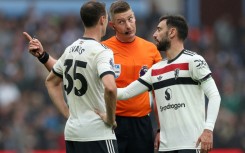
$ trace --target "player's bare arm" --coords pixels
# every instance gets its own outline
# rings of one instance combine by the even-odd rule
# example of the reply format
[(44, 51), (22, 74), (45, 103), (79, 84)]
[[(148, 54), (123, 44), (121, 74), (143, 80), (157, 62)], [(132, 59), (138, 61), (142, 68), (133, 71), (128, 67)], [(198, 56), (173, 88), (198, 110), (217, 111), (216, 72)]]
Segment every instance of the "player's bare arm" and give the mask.
[(38, 58), (40, 62), (44, 64), (44, 66), (48, 69), (46, 70), (51, 71), (52, 68), (54, 64), (55, 64), (57, 60), (55, 59), (46, 52), (45, 52), (41, 43), (38, 39), (34, 37), (32, 38), (27, 32), (23, 32), (23, 34), (29, 42), (29, 46), (28, 47), (29, 53)]
[(99, 110), (95, 110), (95, 111), (101, 118), (104, 122), (110, 126), (112, 126), (114, 130), (115, 129), (117, 125), (115, 121), (116, 102), (117, 93), (117, 89), (116, 85), (114, 81), (114, 76), (109, 74), (110, 75), (105, 75), (102, 79), (103, 84), (105, 88), (105, 92), (104, 97), (106, 105), (106, 113), (100, 112)]
[(159, 149), (160, 139), (160, 132), (157, 132), (155, 137), (154, 144), (154, 149), (157, 150)]
[(106, 122), (111, 126), (115, 126), (115, 117), (116, 105), (117, 89), (115, 82), (115, 79), (113, 75), (107, 74), (109, 75), (105, 75), (102, 79), (102, 83), (103, 82), (105, 88), (105, 92), (104, 96), (106, 105), (106, 115), (107, 117)]
[(69, 109), (64, 99), (62, 86), (62, 78), (61, 78), (57, 76), (51, 71), (47, 78), (45, 82), (45, 84), (48, 90), (48, 92), (52, 100), (55, 105), (65, 118), (68, 118), (69, 116)]
[(153, 97), (154, 99), (153, 105), (153, 109), (157, 123), (158, 127), (155, 138), (154, 143), (154, 148), (155, 150), (159, 150), (160, 138), (160, 125), (159, 116), (158, 115), (156, 102), (155, 97)]

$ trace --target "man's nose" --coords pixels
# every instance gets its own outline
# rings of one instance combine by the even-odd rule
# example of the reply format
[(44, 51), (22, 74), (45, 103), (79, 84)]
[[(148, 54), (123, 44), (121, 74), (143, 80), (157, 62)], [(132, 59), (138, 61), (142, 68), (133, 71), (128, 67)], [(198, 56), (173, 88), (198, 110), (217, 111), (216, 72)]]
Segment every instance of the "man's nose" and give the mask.
[(126, 21), (125, 26), (126, 24), (126, 28), (130, 28), (130, 22), (128, 21)]
[(153, 33), (153, 38), (156, 39), (157, 35), (156, 37), (156, 32)]

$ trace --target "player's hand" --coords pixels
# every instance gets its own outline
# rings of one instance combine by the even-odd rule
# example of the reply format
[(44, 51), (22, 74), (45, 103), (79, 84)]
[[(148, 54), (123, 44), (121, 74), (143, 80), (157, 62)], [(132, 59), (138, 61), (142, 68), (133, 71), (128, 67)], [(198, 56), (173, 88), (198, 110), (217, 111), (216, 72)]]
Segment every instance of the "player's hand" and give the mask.
[(97, 110), (95, 110), (95, 113), (98, 114), (105, 123), (112, 127), (112, 131), (113, 130), (117, 127), (117, 124), (115, 120), (114, 123), (112, 125), (108, 123), (107, 117), (106, 113), (102, 113)]
[(209, 130), (205, 129), (201, 135), (198, 139), (197, 144), (196, 142), (196, 147), (198, 147), (201, 142), (201, 153), (207, 153), (213, 149), (213, 132)]
[(157, 132), (155, 137), (154, 146), (154, 150), (158, 151), (160, 142), (160, 132)]
[(29, 53), (30, 53), (34, 56), (38, 58), (41, 58), (44, 53), (44, 51), (43, 47), (41, 43), (38, 39), (34, 38), (31, 37), (27, 32), (23, 32), (23, 34), (29, 42), (29, 46), (28, 47)]

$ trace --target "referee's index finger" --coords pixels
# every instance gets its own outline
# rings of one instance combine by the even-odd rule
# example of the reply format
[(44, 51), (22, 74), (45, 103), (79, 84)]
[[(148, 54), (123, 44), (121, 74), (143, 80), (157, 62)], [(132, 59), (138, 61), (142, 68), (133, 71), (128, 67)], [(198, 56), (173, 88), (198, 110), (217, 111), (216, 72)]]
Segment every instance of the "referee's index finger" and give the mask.
[(30, 41), (32, 40), (32, 38), (27, 32), (23, 32), (23, 36), (24, 34), (26, 38)]

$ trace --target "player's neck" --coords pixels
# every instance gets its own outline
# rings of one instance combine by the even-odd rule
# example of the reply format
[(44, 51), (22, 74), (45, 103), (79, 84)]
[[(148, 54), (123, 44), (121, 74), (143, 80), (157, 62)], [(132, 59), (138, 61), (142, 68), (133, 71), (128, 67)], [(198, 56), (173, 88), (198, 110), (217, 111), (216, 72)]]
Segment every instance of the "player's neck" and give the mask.
[(181, 52), (184, 48), (184, 47), (183, 43), (179, 43), (177, 44), (177, 43), (173, 45), (172, 43), (171, 46), (166, 52), (166, 53), (168, 60), (171, 60), (177, 57)]
[(83, 37), (91, 38), (94, 39), (99, 42), (101, 41), (101, 38), (102, 36), (98, 30), (92, 29), (86, 29), (83, 35)]

